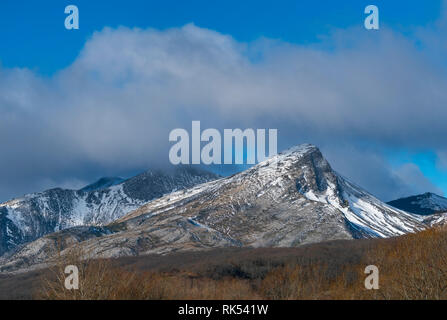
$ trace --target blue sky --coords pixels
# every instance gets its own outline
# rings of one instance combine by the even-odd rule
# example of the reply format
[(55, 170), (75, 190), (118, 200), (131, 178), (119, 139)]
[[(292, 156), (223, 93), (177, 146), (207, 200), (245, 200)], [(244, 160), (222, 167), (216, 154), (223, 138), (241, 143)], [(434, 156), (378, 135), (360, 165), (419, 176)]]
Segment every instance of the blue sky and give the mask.
[[(66, 83), (73, 79), (92, 81), (96, 91), (112, 92), (113, 88), (104, 88), (89, 76), (98, 72), (108, 81), (115, 74), (104, 72), (101, 68), (114, 69), (105, 65), (97, 68), (91, 64), (101, 52), (112, 59), (113, 51), (121, 50), (118, 39), (133, 39), (150, 42), (154, 37), (164, 45), (172, 35), (167, 29), (174, 29), (186, 46), (177, 48), (205, 54), (198, 44), (201, 40), (219, 43), (218, 49), (226, 50), (240, 59), (238, 46), (261, 52), (270, 58), (254, 74), (264, 74), (268, 82), (268, 70), (272, 70), (274, 83), (291, 76), (281, 62), (309, 58), (309, 66), (322, 57), (326, 70), (334, 66), (334, 74), (347, 63), (339, 54), (353, 54), (353, 61), (369, 61), (368, 49), (363, 48), (371, 43), (381, 48), (377, 61), (385, 62), (384, 71), (369, 85), (374, 85), (388, 77), (387, 71), (402, 59), (403, 74), (407, 62), (417, 65), (409, 76), (445, 80), (445, 60), (437, 46), (445, 36), (444, 28), (437, 29), (442, 13), (442, 1), (392, 0), (376, 1), (201, 1), (135, 1), (70, 0), (24, 1), (2, 0), (0, 6), (0, 88), (17, 85), (17, 103), (5, 98), (10, 105), (3, 106), (8, 113), (19, 105), (24, 91), (32, 97), (33, 114), (24, 114), (32, 119), (41, 118), (44, 123), (50, 115), (60, 113), (59, 105), (52, 109), (47, 106), (62, 96), (68, 101), (77, 100), (67, 93)], [(365, 122), (364, 114), (372, 115), (367, 107), (340, 112), (346, 115), (355, 114), (356, 120), (341, 119), (333, 128), (318, 121), (305, 110), (299, 116), (309, 122), (275, 119), (266, 113), (254, 124), (251, 115), (236, 124), (241, 126), (258, 125), (265, 129), (272, 122), (280, 128), (279, 150), (300, 142), (311, 142), (320, 146), (335, 168), (385, 200), (386, 194), (403, 195), (427, 190), (447, 194), (447, 161), (440, 159), (447, 149), (442, 130), (430, 124), (428, 118), (416, 122), (421, 103), (435, 106), (425, 111), (437, 120), (444, 98), (409, 97), (404, 101), (391, 93), (390, 104), (384, 103), (379, 112), (395, 108), (387, 119)], [(2, 143), (11, 145), (11, 157), (6, 159), (11, 166), (0, 172), (0, 180), (17, 179), (17, 187), (10, 184), (0, 185), (0, 200), (39, 189), (60, 185), (69, 187), (86, 184), (103, 175), (125, 175), (145, 169), (151, 162), (128, 160), (133, 154), (135, 158), (147, 156), (142, 150), (126, 148), (133, 136), (121, 139), (129, 155), (124, 161), (113, 152), (106, 135), (97, 134), (96, 144), (106, 141), (101, 149), (90, 145), (68, 120), (62, 125), (52, 128), (53, 120), (40, 127), (35, 123), (26, 126), (27, 139), (37, 139), (21, 149), (8, 129), (21, 131), (13, 122), (5, 122)], [(68, 137), (82, 152), (70, 155), (73, 159), (63, 166), (59, 157), (55, 167), (48, 163), (52, 145), (63, 145), (69, 142), (56, 140), (53, 136)], [(369, 4), (376, 4), (380, 10), (381, 30), (376, 34), (363, 30), (364, 8)], [(87, 92), (85, 99), (65, 107), (76, 115), (93, 113), (88, 107), (92, 100), (106, 108), (107, 98), (93, 94), (87, 98)], [(80, 11), (80, 30), (65, 30), (64, 25), (64, 7), (70, 4), (77, 5)], [(118, 108), (110, 109), (110, 123), (105, 120), (88, 128), (88, 121), (78, 120), (90, 131), (121, 128), (113, 116), (122, 117)], [(154, 94), (141, 93), (135, 85), (138, 98), (129, 98), (125, 92), (116, 99), (127, 105), (141, 99), (167, 100)], [(406, 93), (416, 90), (407, 82), (408, 75), (389, 75), (395, 78), (396, 89)], [(406, 133), (404, 126), (391, 130), (391, 123), (398, 123), (407, 103), (409, 105), (408, 119), (414, 120)], [(183, 108), (189, 104), (211, 101), (218, 107), (223, 99), (204, 97), (197, 99), (188, 97), (181, 102)], [(215, 124), (210, 116), (203, 121), (211, 126), (235, 126), (231, 118)], [(366, 166), (364, 170), (353, 169), (355, 163), (346, 162), (346, 157), (363, 161)], [(120, 161), (118, 165), (93, 153), (97, 149)], [(118, 80), (133, 86), (142, 77), (131, 72), (130, 79)], [(278, 84), (275, 90), (286, 95), (294, 92), (283, 89), (290, 81)], [(185, 111), (185, 119), (197, 120), (197, 114), (204, 114), (200, 108), (196, 114)], [(224, 56), (212, 57), (213, 63), (234, 62)], [(15, 161), (28, 152), (36, 152), (28, 155), (35, 162)], [(130, 42), (131, 50), (153, 52), (146, 47), (142, 49)], [(328, 81), (328, 97), (334, 98), (332, 83)], [(376, 87), (387, 97), (389, 85)], [(345, 101), (356, 104), (359, 98), (354, 94)], [(426, 131), (420, 141), (414, 138), (413, 133)], [(350, 70), (343, 74), (343, 81), (350, 82)], [(403, 186), (413, 183), (424, 186), (418, 189)], [(316, 80), (323, 70), (309, 73)], [(344, 131), (345, 124), (353, 127), (352, 134)], [(24, 115), (18, 110), (7, 120)], [(31, 172), (31, 166), (42, 172), (40, 176)], [(131, 70), (134, 63), (129, 61), (124, 70)], [(171, 45), (161, 49), (169, 56)], [(129, 27), (121, 33), (115, 30), (121, 26)], [(155, 86), (160, 86), (166, 80), (162, 76)], [(274, 105), (283, 99), (267, 99)], [(134, 110), (136, 118), (148, 119)], [(306, 131), (297, 129), (306, 127), (306, 123), (313, 123)], [(133, 27), (147, 30), (140, 35)], [(102, 31), (106, 27), (112, 27), (111, 33)], [(399, 192), (391, 193), (391, 188), (401, 188)], [(14, 171), (22, 172), (20, 176), (9, 174)], [(329, 108), (337, 108), (337, 104), (328, 103)], [(426, 92), (437, 89), (427, 85)], [(377, 126), (377, 133), (367, 128)], [(384, 102), (377, 98), (371, 104)], [(198, 27), (185, 27), (189, 22)], [(247, 104), (256, 103), (245, 97)], [(319, 119), (326, 114), (323, 107)], [(106, 45), (109, 40), (117, 45)], [(249, 75), (240, 84), (246, 84)], [(77, 88), (81, 93), (89, 90)], [(154, 84), (152, 79), (144, 84)], [(278, 50), (272, 42), (277, 41)], [(370, 71), (378, 69), (372, 65)]]
[(445, 196), (447, 189), (447, 169), (439, 164), (439, 160), (437, 156), (433, 151), (427, 150), (414, 151), (404, 150), (395, 150), (393, 151), (388, 151), (387, 156), (388, 160), (394, 168), (398, 168), (406, 164), (414, 164), (418, 166), (426, 177), (431, 180), (434, 184), (443, 190)]

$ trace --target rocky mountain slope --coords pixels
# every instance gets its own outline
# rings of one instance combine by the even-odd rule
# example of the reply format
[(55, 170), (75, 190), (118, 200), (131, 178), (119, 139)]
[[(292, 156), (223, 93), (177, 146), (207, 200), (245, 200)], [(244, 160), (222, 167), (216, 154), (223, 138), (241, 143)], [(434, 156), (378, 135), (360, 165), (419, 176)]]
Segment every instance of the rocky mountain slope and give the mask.
[(447, 198), (442, 197), (438, 195), (431, 193), (425, 193), (425, 194), (402, 198), (388, 202), (388, 204), (405, 211), (417, 214), (424, 215), (429, 215), (437, 213), (447, 212)]
[(121, 217), (151, 200), (171, 192), (183, 189), (218, 178), (215, 174), (189, 167), (180, 167), (167, 174), (159, 171), (148, 171), (125, 181), (119, 178), (104, 178), (80, 190), (53, 189), (38, 193), (31, 194), (0, 204), (0, 256), (20, 245), (37, 239), (47, 234), (76, 226), (100, 226), (105, 225)]
[(236, 175), (205, 183), (186, 190), (171, 193), (146, 204), (99, 230), (74, 228), (42, 238), (0, 260), (0, 270), (7, 271), (43, 264), (56, 252), (56, 238), (66, 253), (75, 242), (87, 257), (111, 257), (157, 253), (162, 254), (175, 251), (200, 250), (209, 248), (234, 246), (271, 247), (291, 247), (328, 240), (361, 238), (392, 237), (426, 228), (422, 217), (402, 211), (382, 202), (338, 174), (333, 170), (317, 148), (311, 145), (302, 145), (286, 151)]

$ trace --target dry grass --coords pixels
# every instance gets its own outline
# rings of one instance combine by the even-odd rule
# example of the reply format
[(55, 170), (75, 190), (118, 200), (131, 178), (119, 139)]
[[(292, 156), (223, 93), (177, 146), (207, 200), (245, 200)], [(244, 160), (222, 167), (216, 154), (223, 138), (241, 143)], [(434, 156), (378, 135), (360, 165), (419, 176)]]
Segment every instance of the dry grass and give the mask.
[(79, 290), (67, 290), (64, 286), (64, 277), (58, 276), (54, 277), (50, 280), (46, 279), (42, 295), (37, 298), (43, 299), (74, 300), (153, 300), (176, 299), (176, 300), (189, 299), (244, 299), (248, 297), (257, 298), (247, 282), (233, 279), (215, 281), (210, 279), (197, 278), (154, 272), (138, 272), (125, 270), (111, 266), (109, 261), (102, 260), (90, 262), (80, 273), (80, 285)]
[[(248, 282), (235, 279), (216, 280), (185, 274), (178, 274), (148, 271), (143, 272), (116, 266), (112, 260), (103, 259), (87, 260), (81, 259), (80, 252), (73, 250), (62, 257), (60, 256), (52, 269), (42, 277), (42, 289), (36, 297), (38, 299), (67, 300), (135, 300), (192, 299), (243, 299), (249, 297), (258, 298), (252, 290)], [(65, 268), (69, 264), (77, 267), (79, 271), (79, 290), (66, 290), (65, 285)]]
[(391, 245), (379, 247), (371, 256), (380, 268), (381, 274), (381, 288), (380, 292), (383, 298), (388, 299), (443, 299), (447, 299), (447, 231), (439, 229), (433, 229), (415, 234), (407, 235), (401, 238), (394, 240)]
[[(87, 300), (106, 299), (237, 299), (380, 299), (447, 299), (447, 231), (439, 229), (432, 229), (422, 232), (384, 241), (375, 241), (373, 245), (368, 247), (361, 258), (351, 260), (348, 251), (341, 261), (314, 259), (303, 260), (286, 258), (274, 261), (265, 261), (259, 258), (250, 262), (243, 261), (217, 266), (210, 266), (206, 271), (198, 270), (155, 271), (133, 270), (116, 264), (109, 260), (92, 260), (82, 261), (75, 253), (61, 260), (54, 269), (52, 276), (47, 276), (43, 281), (43, 290), (39, 298), (48, 299), (83, 299)], [(63, 271), (67, 264), (78, 265), (80, 275), (80, 290), (68, 290), (64, 288), (65, 275)], [(364, 272), (365, 266), (373, 264), (380, 269), (380, 290), (366, 290), (364, 284), (366, 276)]]

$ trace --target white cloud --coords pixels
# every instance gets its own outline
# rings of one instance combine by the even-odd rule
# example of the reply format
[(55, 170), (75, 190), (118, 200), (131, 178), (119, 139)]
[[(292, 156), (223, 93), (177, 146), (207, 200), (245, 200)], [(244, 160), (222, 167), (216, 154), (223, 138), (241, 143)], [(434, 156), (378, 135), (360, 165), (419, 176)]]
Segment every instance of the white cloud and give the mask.
[[(4, 151), (0, 159), (0, 174), (4, 190), (23, 190), (30, 180), (68, 181), (75, 178), (83, 180), (94, 170), (121, 172), (166, 163), (168, 158), (168, 133), (176, 127), (189, 128), (192, 120), (200, 120), (204, 126), (219, 128), (253, 127), (258, 128), (279, 128), (279, 144), (285, 146), (305, 141), (337, 147), (341, 142), (351, 144), (371, 142), (377, 145), (440, 149), (446, 137), (447, 99), (445, 70), (429, 61), (430, 52), (417, 48), (411, 40), (383, 28), (377, 33), (368, 33), (361, 29), (339, 30), (318, 45), (303, 46), (262, 39), (254, 43), (239, 43), (229, 36), (191, 25), (162, 31), (120, 28), (103, 30), (94, 34), (73, 64), (50, 79), (41, 78), (29, 71), (18, 69), (10, 70), (0, 69), (0, 141)], [(345, 168), (348, 175), (356, 170)]]
[(435, 186), (424, 176), (419, 167), (412, 163), (408, 163), (401, 166), (401, 167), (394, 171), (394, 174), (402, 181), (402, 185), (406, 187), (406, 190), (399, 197), (407, 196), (410, 194), (415, 195), (427, 192), (431, 192), (435, 193), (439, 195), (443, 195), (444, 193), (441, 189)]
[(372, 193), (379, 198), (385, 201), (389, 201), (406, 196), (419, 194), (427, 192), (433, 192), (443, 196), (443, 191), (432, 183), (421, 171), (416, 165), (409, 163), (401, 165), (400, 167), (394, 168), (383, 158), (377, 148), (366, 146), (359, 147), (351, 144), (341, 143), (322, 147), (324, 153), (332, 165), (334, 169), (338, 171)]

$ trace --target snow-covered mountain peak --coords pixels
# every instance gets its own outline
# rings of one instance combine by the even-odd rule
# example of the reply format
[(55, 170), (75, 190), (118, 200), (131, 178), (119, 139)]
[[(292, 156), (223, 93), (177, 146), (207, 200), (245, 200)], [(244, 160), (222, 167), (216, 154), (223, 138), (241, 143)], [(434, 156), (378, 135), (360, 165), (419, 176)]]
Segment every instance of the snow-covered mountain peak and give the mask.
[[(309, 144), (303, 144), (288, 149), (264, 161), (259, 163), (246, 171), (240, 173), (236, 176), (243, 177), (254, 173), (260, 176), (265, 175), (271, 179), (273, 174), (278, 177), (281, 176), (288, 176), (291, 172), (300, 168), (300, 164), (304, 158), (312, 157), (315, 158), (322, 158), (321, 153), (317, 147)], [(315, 157), (311, 155), (315, 153)]]
[(278, 154), (280, 156), (284, 156), (297, 155), (297, 156), (310, 152), (319, 150), (315, 145), (309, 144), (300, 144), (302, 145), (297, 145), (283, 151)]
[(42, 192), (30, 194), (0, 204), (0, 256), (7, 251), (12, 249), (21, 244), (32, 241), (49, 233), (77, 226), (101, 226), (109, 223), (140, 207), (147, 202), (172, 192), (192, 187), (198, 184), (217, 179), (219, 176), (203, 170), (185, 166), (166, 172), (150, 170), (125, 181), (119, 178), (104, 178), (79, 190), (70, 190), (58, 188), (52, 189)]
[(438, 212), (445, 211), (447, 211), (447, 198), (442, 197), (436, 194), (428, 192), (428, 193), (423, 194), (419, 199), (413, 201), (413, 204), (418, 204), (423, 208), (432, 209)]
[[(207, 182), (167, 194), (145, 204), (114, 221), (112, 225), (103, 227), (108, 232), (99, 239), (94, 235), (80, 244), (88, 252), (95, 252), (96, 256), (109, 257), (169, 252), (231, 246), (276, 247), (292, 247), (304, 244), (339, 239), (390, 237), (420, 230), (427, 226), (419, 216), (410, 214), (387, 205), (334, 171), (318, 149), (311, 145), (302, 145), (290, 149), (235, 175)], [(14, 266), (41, 262), (47, 259), (27, 253), (35, 247), (51, 245), (51, 241), (37, 241), (8, 259), (5, 263)], [(197, 181), (189, 178), (189, 173), (185, 172), (176, 178), (157, 179), (157, 174), (147, 173), (133, 180), (132, 185), (151, 176), (157, 189), (161, 186), (171, 186), (172, 181)], [(80, 238), (78, 229), (63, 231), (73, 235), (74, 241)], [(132, 191), (124, 184), (113, 187), (123, 186), (123, 190)], [(145, 195), (154, 188), (148, 188), (141, 196)]]
[(253, 167), (254, 169), (261, 168), (269, 166), (275, 167), (279, 164), (284, 164), (284, 161), (288, 161), (290, 162), (297, 161), (305, 155), (312, 152), (319, 152), (319, 150), (316, 146), (309, 144), (302, 144), (290, 148), (277, 154), (277, 155), (271, 157), (259, 163)]
[[(335, 172), (316, 146), (305, 144), (287, 150), (245, 171), (232, 176), (204, 184), (187, 191), (167, 196), (146, 205), (125, 217), (121, 221), (129, 220), (144, 214), (155, 215), (159, 213), (173, 210), (182, 211), (187, 210), (183, 207), (189, 203), (198, 201), (200, 208), (209, 207), (210, 216), (199, 223), (215, 228), (215, 224), (210, 224), (211, 220), (220, 221), (226, 217), (236, 214), (235, 207), (243, 207), (248, 208), (267, 205), (255, 205), (267, 201), (268, 206), (289, 206), (293, 207), (292, 203), (301, 203), (305, 199), (309, 205), (317, 203), (326, 207), (328, 213), (338, 212), (343, 221), (341, 225), (347, 225), (353, 237), (388, 237), (416, 231), (425, 228), (418, 217), (392, 207), (382, 202), (361, 188), (355, 185)], [(211, 212), (221, 206), (228, 208), (219, 212), (219, 218)], [(301, 210), (298, 205), (296, 215)], [(195, 213), (191, 216), (200, 216)], [(309, 221), (313, 220), (308, 215)]]
[(423, 194), (419, 195), (402, 198), (388, 202), (388, 204), (406, 211), (421, 215), (430, 215), (436, 213), (440, 213), (447, 212), (447, 198), (445, 198), (433, 193), (428, 192)]

